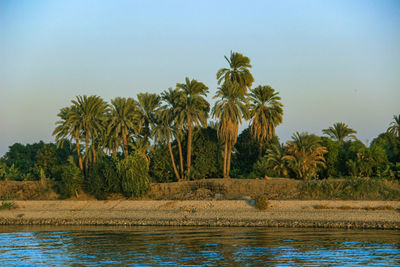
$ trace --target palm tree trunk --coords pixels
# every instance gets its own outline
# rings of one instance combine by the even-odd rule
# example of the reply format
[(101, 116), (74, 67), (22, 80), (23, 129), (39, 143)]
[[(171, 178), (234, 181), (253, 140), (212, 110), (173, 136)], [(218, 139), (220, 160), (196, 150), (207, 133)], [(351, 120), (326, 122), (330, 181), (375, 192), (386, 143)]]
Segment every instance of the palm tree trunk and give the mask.
[(227, 178), (230, 178), (230, 172), (231, 158), (232, 150), (232, 146), (230, 143), (229, 145), (227, 159), (228, 159), (227, 164), (227, 170), (226, 172)]
[(263, 144), (261, 140), (258, 142), (260, 142), (259, 147), (259, 158), (261, 158), (262, 154), (262, 152)]
[(180, 182), (180, 179), (178, 171), (176, 167), (174, 158), (172, 150), (171, 144), (168, 139), (167, 143), (168, 141), (168, 146), (171, 158), (171, 159), (173, 166), (174, 171), (177, 178), (178, 182)]
[(226, 140), (225, 144), (224, 155), (224, 160), (223, 175), (224, 178), (227, 178), (226, 172), (227, 168), (227, 162), (228, 148), (228, 144)]
[(86, 175), (88, 170), (89, 156), (89, 132), (86, 130), (85, 152), (86, 152), (85, 165)]
[(127, 140), (124, 128), (122, 128), (122, 132), (123, 144), (124, 155), (126, 159), (128, 156), (128, 147)]
[(192, 137), (192, 129), (191, 120), (189, 116), (188, 118), (188, 139), (187, 156), (187, 179), (190, 180), (190, 176), (191, 160), (191, 155)]
[(177, 133), (176, 139), (177, 139), (179, 153), (180, 159), (180, 164), (181, 178), (184, 179), (184, 175), (183, 158), (182, 151), (181, 142), (179, 137)]
[(112, 149), (113, 157), (116, 158), (117, 158), (117, 150), (116, 149)]
[(83, 167), (82, 158), (80, 151), (80, 145), (78, 136), (76, 134), (75, 138), (77, 149), (78, 158), (79, 166), (81, 170), (82, 171), (83, 171)]

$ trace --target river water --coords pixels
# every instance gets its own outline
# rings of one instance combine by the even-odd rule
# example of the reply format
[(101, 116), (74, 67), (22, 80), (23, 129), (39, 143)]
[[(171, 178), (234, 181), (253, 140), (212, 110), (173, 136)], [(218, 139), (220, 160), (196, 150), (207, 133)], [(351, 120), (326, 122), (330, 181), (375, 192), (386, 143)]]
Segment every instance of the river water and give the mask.
[(109, 227), (98, 226), (94, 227), (82, 226), (0, 226), (0, 266), (19, 265), (29, 266), (94, 265), (173, 266), (196, 266), (200, 265), (211, 266), (324, 266), (400, 266), (400, 231), (378, 230), (343, 230), (321, 229), (263, 228), (246, 228), (242, 227), (226, 228), (192, 227)]

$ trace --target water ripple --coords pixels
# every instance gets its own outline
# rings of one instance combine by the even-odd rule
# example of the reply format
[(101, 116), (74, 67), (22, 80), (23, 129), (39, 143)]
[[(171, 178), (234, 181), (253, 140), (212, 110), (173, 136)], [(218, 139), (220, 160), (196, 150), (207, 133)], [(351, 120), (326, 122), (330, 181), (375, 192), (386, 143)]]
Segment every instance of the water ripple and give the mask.
[(400, 264), (400, 231), (395, 231), (300, 229), (255, 228), (157, 227), (46, 227), (34, 226), (30, 227), (0, 226), (0, 265), (35, 266), (84, 265), (88, 266), (105, 265), (160, 266), (222, 266), (241, 265), (315, 266), (395, 266)]

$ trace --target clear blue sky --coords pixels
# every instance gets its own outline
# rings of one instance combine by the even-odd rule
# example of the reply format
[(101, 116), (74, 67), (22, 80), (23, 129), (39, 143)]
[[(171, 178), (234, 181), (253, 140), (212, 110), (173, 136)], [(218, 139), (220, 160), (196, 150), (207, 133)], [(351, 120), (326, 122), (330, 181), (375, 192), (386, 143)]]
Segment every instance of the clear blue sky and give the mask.
[(51, 135), (60, 107), (68, 106), (75, 95), (96, 94), (108, 100), (117, 96), (132, 96), (145, 91), (160, 93), (188, 76), (203, 82), (210, 88), (209, 101), (216, 92), (216, 73), (219, 68), (228, 66), (223, 56), (234, 50), (250, 57), (256, 84), (270, 85), (281, 93), (285, 113), (283, 124), (277, 128), (277, 135), (285, 142), (296, 131), (305, 131), (322, 135), (321, 130), (337, 122), (345, 122), (358, 131), (358, 136), (362, 141), (371, 140), (387, 128), (394, 114), (400, 114), (400, 1), (377, 0), (293, 1), (88, 1), (40, 1), (0, 0), (0, 157), (14, 142), (29, 143), (41, 140), (54, 141)]

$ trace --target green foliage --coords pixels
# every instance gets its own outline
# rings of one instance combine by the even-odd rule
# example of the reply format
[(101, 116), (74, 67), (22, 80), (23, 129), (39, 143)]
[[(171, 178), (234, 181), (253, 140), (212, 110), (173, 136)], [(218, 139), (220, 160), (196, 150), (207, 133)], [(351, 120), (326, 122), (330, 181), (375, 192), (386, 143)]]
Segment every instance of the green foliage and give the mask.
[(5, 154), (3, 158), (7, 165), (7, 166), (11, 167), (12, 165), (22, 173), (25, 174), (29, 173), (34, 166), (36, 155), (39, 150), (45, 145), (43, 141), (41, 141), (38, 143), (23, 145), (19, 143), (16, 143), (9, 147), (9, 151)]
[(316, 178), (318, 174), (319, 168), (326, 168), (324, 154), (328, 153), (325, 147), (321, 145), (321, 141), (319, 137), (313, 134), (309, 134), (306, 132), (300, 133), (296, 132), (292, 137), (292, 141), (288, 141), (286, 149), (286, 155), (282, 158), (288, 162), (288, 166), (292, 171), (295, 175), (296, 178), (305, 179), (309, 179)]
[(253, 170), (251, 174), (249, 176), (253, 178), (262, 177), (281, 177), (281, 176), (276, 174), (276, 173), (273, 169), (273, 165), (269, 162), (267, 158), (262, 158), (256, 162), (253, 166)]
[(90, 168), (88, 174), (86, 178), (86, 185), (89, 193), (96, 197), (98, 199), (105, 199), (109, 193), (121, 193), (121, 180), (118, 174), (117, 168), (118, 160), (111, 157), (105, 157), (100, 159), (95, 165)]
[(396, 162), (400, 162), (400, 138), (395, 136), (391, 133), (382, 133), (376, 138), (372, 141), (371, 146), (377, 145), (383, 148), (386, 152), (387, 157), (390, 162), (395, 164)]
[(320, 178), (338, 177), (340, 176), (339, 161), (339, 154), (340, 146), (338, 142), (333, 141), (330, 139), (326, 137), (321, 137), (321, 145), (327, 148), (327, 152), (325, 155), (325, 161), (326, 167), (320, 169)]
[(149, 155), (150, 159), (150, 165), (149, 169), (150, 177), (156, 182), (169, 182), (176, 181), (176, 177), (175, 177), (171, 162), (171, 158), (169, 154), (167, 145), (163, 144), (157, 144), (152, 150)]
[(322, 180), (313, 180), (305, 181), (302, 186), (300, 195), (302, 199), (321, 199), (332, 200), (336, 199), (347, 200), (400, 200), (400, 186), (399, 181), (374, 178), (357, 178), (353, 179), (340, 179), (332, 180), (328, 179)]
[(197, 129), (194, 134), (193, 139), (193, 148), (192, 155), (193, 159), (192, 172), (191, 179), (213, 178), (218, 177), (222, 173), (223, 163), (223, 145), (218, 139), (217, 134), (217, 130), (209, 127), (205, 128)]
[(66, 165), (62, 166), (61, 171), (61, 180), (58, 187), (58, 190), (62, 198), (68, 198), (74, 195), (76, 195), (76, 197), (81, 189), (81, 188), (83, 181), (83, 176), (81, 170), (77, 167), (71, 164)]
[(0, 210), (9, 209), (13, 208), (15, 204), (15, 202), (4, 202), (3, 200), (1, 207), (0, 205)]
[(0, 159), (0, 180), (10, 181), (12, 180), (19, 181), (23, 180), (23, 174), (17, 169), (13, 163), (10, 167), (4, 162), (4, 161)]
[(150, 188), (149, 168), (146, 159), (142, 156), (138, 154), (134, 154), (129, 156), (121, 161), (117, 164), (117, 168), (119, 175), (121, 178), (122, 191), (126, 196), (138, 198), (143, 196)]
[(257, 161), (259, 157), (260, 153), (260, 148), (259, 144), (256, 139), (252, 136), (250, 132), (250, 128), (245, 128), (240, 134), (237, 139), (237, 143), (235, 144), (235, 148), (236, 154), (235, 152), (232, 158), (232, 164), (233, 172), (237, 174), (237, 177), (247, 176), (248, 174), (252, 172), (252, 167)]

